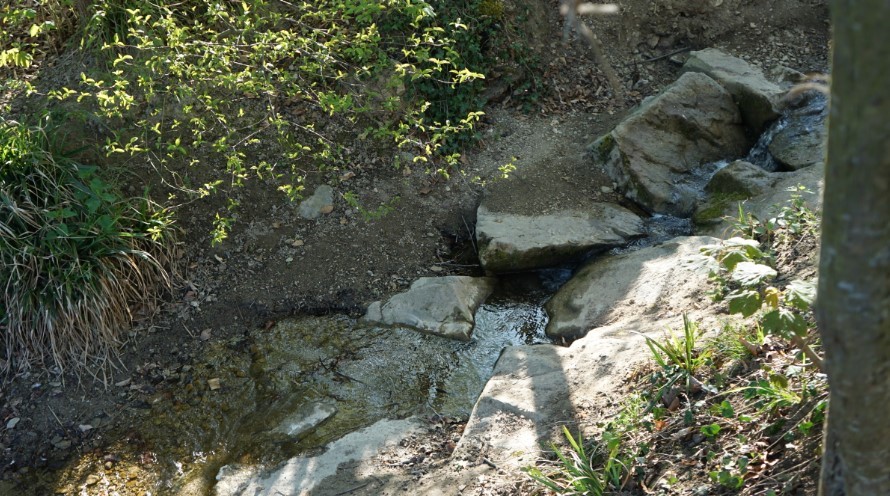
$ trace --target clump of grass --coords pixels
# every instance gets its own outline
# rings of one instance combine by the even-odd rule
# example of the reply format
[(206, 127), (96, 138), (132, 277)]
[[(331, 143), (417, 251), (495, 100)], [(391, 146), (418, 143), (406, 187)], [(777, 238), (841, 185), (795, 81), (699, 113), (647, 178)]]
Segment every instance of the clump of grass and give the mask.
[(123, 199), (112, 185), (100, 178), (97, 167), (80, 164), (74, 158), (78, 151), (66, 151), (61, 124), (48, 118), (38, 126), (28, 126), (12, 121), (0, 121), (0, 281), (6, 281), (0, 301), (0, 329), (2, 333), (0, 371), (5, 376), (27, 370), (34, 366), (89, 373), (95, 377), (104, 373), (134, 318), (136, 308), (153, 308), (159, 291), (171, 285), (170, 268), (175, 260), (171, 213), (146, 198)]

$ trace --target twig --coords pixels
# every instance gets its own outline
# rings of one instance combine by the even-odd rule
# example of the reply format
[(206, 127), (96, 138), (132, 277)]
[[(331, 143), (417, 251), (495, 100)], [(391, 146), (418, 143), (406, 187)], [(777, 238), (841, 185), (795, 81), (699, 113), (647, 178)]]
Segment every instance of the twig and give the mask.
[(822, 372), (824, 372), (823, 361), (801, 337), (793, 333), (791, 341), (801, 349), (805, 356), (811, 360), (818, 368)]
[(496, 470), (498, 470), (498, 466), (493, 462), (486, 458), (483, 458), (481, 462)]
[(52, 408), (48, 408), (51, 413), (55, 419), (63, 429), (65, 428), (64, 424), (61, 422), (59, 418), (55, 413)]
[(473, 232), (469, 227), (463, 215), (461, 217), (464, 225), (467, 230), (470, 241), (472, 245), (477, 256), (478, 256), (479, 252), (475, 242), (475, 237)]
[(620, 100), (624, 94), (624, 90), (616, 73), (604, 55), (602, 45), (594, 33), (587, 25), (580, 21), (577, 15), (577, 6), (573, 5), (575, 0), (562, 0), (562, 6), (566, 20), (566, 25), (564, 29), (564, 37), (566, 37), (571, 27), (586, 39), (589, 44), (595, 60), (605, 75), (613, 91), (613, 96), (616, 100)]
[(341, 496), (352, 493), (353, 492), (363, 488), (371, 484), (374, 481), (370, 481), (363, 484), (344, 491), (335, 494), (334, 496)]

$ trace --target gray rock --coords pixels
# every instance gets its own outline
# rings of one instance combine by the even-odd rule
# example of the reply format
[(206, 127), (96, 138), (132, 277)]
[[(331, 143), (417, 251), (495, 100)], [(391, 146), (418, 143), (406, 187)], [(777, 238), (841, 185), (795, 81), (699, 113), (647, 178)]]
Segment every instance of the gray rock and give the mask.
[(777, 103), (786, 91), (778, 85), (766, 79), (762, 71), (739, 58), (727, 54), (717, 49), (710, 48), (704, 50), (691, 52), (690, 56), (682, 69), (687, 72), (700, 72), (708, 75), (729, 91), (738, 105), (745, 122), (755, 134), (760, 134), (768, 123), (778, 118), (780, 114)]
[(769, 152), (778, 163), (786, 170), (797, 170), (824, 162), (827, 131), (825, 121), (827, 114), (826, 109), (817, 107), (790, 112), (787, 125), (776, 134), (769, 146)]
[(747, 161), (737, 160), (717, 171), (706, 185), (705, 190), (712, 193), (739, 194), (749, 197), (762, 193), (780, 178)]
[(497, 273), (535, 269), (552, 266), (564, 263), (593, 250), (602, 250), (625, 244), (628, 240), (643, 235), (643, 223), (639, 216), (620, 206), (606, 203), (599, 203), (583, 210), (568, 210), (545, 215), (521, 215), (491, 211), (483, 204), (478, 208), (476, 232), (480, 260), (484, 270)]
[(323, 483), (325, 479), (336, 474), (338, 467), (349, 462), (357, 466), (369, 465), (378, 452), (403, 440), (420, 431), (421, 423), (416, 419), (410, 418), (402, 420), (382, 420), (361, 430), (350, 433), (327, 445), (324, 453), (313, 457), (294, 457), (275, 470), (265, 473), (254, 467), (242, 465), (227, 465), (222, 467), (217, 474), (214, 495), (219, 496), (232, 496), (249, 494), (253, 496), (294, 496), (313, 493), (314, 489)]
[(466, 341), (470, 340), (475, 322), (474, 315), (476, 310), (494, 289), (495, 280), (491, 278), (477, 278), (462, 276), (447, 276), (435, 278), (421, 278), (415, 281), (407, 291), (393, 296), (385, 303), (375, 302), (370, 305), (364, 317), (367, 321), (376, 322), (386, 325), (403, 325), (425, 332), (457, 340)]
[(730, 94), (711, 78), (701, 73), (686, 73), (660, 95), (649, 100), (608, 134), (597, 140), (590, 148), (596, 163), (601, 164), (623, 194), (651, 212), (689, 218), (694, 210), (698, 194), (696, 169), (705, 163), (744, 154), (748, 146), (741, 115)]
[[(787, 206), (793, 195), (800, 195), (807, 207), (815, 211), (821, 210), (823, 186), (824, 166), (821, 162), (813, 166), (793, 172), (770, 173), (770, 177), (774, 180), (772, 186), (761, 193), (746, 200), (742, 201), (742, 207), (745, 212), (753, 215), (762, 221), (767, 220), (779, 214), (783, 208)], [(724, 206), (723, 214), (719, 216), (718, 223), (706, 226), (699, 226), (698, 234), (726, 237), (730, 234), (733, 228), (723, 217), (737, 217), (738, 207), (736, 201)]]
[(547, 336), (571, 338), (585, 335), (591, 329), (617, 321), (644, 316), (657, 321), (660, 313), (678, 312), (693, 307), (702, 300), (701, 291), (708, 286), (708, 273), (689, 261), (699, 258), (699, 247), (717, 242), (715, 238), (703, 237), (679, 237), (663, 244), (620, 255), (594, 260), (579, 271), (549, 300), (545, 307), (550, 319), (546, 329)]
[(316, 189), (313, 195), (300, 203), (299, 208), (299, 214), (304, 218), (308, 220), (314, 220), (319, 218), (322, 214), (331, 212), (333, 205), (333, 188), (328, 185), (319, 185)]
[[(516, 469), (534, 465), (547, 441), (562, 440), (561, 426), (567, 425), (574, 435), (577, 431), (576, 423), (584, 412), (594, 412), (615, 407), (609, 403), (622, 395), (623, 379), (638, 365), (651, 359), (651, 353), (646, 345), (645, 336), (661, 340), (669, 328), (682, 336), (682, 315), (676, 314), (669, 316), (656, 316), (623, 322), (595, 329), (568, 347), (545, 345), (506, 347), (496, 365), (492, 377), (486, 385), (473, 410), (452, 459), (474, 459), (481, 445), (503, 469)], [(695, 312), (689, 315), (706, 329), (716, 320), (709, 313)]]

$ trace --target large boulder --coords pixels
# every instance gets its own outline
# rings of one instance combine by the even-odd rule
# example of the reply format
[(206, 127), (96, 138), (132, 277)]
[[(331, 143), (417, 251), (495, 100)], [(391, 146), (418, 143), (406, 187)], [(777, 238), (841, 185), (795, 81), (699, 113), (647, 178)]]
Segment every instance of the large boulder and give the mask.
[(780, 86), (766, 79), (762, 71), (739, 58), (727, 54), (717, 49), (711, 48), (692, 52), (683, 67), (684, 72), (698, 72), (706, 74), (719, 83), (731, 93), (739, 108), (744, 121), (755, 134), (760, 134), (769, 122), (776, 120), (780, 115), (777, 103), (785, 92)]
[(705, 298), (701, 292), (708, 287), (708, 272), (688, 261), (699, 257), (699, 247), (718, 242), (716, 238), (702, 237), (679, 237), (662, 244), (615, 256), (594, 260), (579, 271), (549, 300), (545, 307), (550, 319), (546, 329), (547, 335), (553, 338), (573, 338), (586, 335), (591, 329), (619, 321), (643, 316), (656, 321), (660, 316), (698, 306)]
[(476, 231), (480, 262), (486, 271), (497, 273), (527, 270), (552, 266), (567, 262), (594, 250), (604, 250), (627, 243), (630, 239), (643, 235), (644, 231), (642, 219), (628, 210), (615, 204), (599, 203), (583, 210), (567, 210), (544, 215), (524, 215), (491, 211), (483, 204), (478, 208)]
[(447, 276), (445, 277), (421, 278), (415, 281), (407, 291), (394, 296), (384, 303), (379, 301), (371, 304), (366, 313), (365, 320), (386, 325), (399, 325), (441, 336), (462, 341), (469, 341), (475, 324), (474, 313), (494, 289), (495, 280), (491, 278), (477, 278), (462, 276)]
[[(633, 320), (598, 328), (566, 347), (551, 345), (515, 346), (504, 349), (489, 380), (475, 405), (452, 459), (472, 459), (482, 453), (505, 469), (518, 469), (533, 465), (541, 456), (542, 445), (562, 439), (561, 426), (568, 426), (574, 435), (578, 429), (578, 422), (591, 417), (602, 418), (603, 413), (615, 408), (614, 399), (626, 394), (624, 380), (635, 368), (653, 358), (646, 344), (646, 336), (661, 341), (669, 330), (682, 336), (683, 318), (680, 313), (667, 317)], [(699, 328), (706, 331), (716, 326), (717, 321), (711, 311), (690, 313), (691, 319), (699, 323)]]
[(695, 173), (703, 164), (744, 154), (749, 145), (741, 115), (730, 94), (711, 78), (703, 74), (690, 72), (683, 75), (661, 94), (647, 101), (611, 132), (597, 140), (590, 148), (595, 161), (602, 165), (607, 173), (626, 196), (651, 212), (689, 218), (694, 210), (698, 195), (698, 183), (705, 180)]

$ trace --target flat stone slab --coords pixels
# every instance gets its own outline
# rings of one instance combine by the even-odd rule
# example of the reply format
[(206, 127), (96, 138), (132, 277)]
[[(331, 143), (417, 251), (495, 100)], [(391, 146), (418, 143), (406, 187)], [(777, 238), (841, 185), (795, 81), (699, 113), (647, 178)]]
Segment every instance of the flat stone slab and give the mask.
[(690, 263), (691, 259), (699, 257), (699, 247), (718, 242), (715, 238), (704, 236), (679, 237), (665, 243), (636, 251), (593, 261), (577, 272), (544, 306), (550, 318), (546, 330), (547, 336), (573, 338), (585, 335), (592, 329), (632, 317), (657, 317), (659, 313), (669, 313), (676, 309), (693, 308), (707, 298), (703, 293), (709, 285), (707, 271)]
[(644, 233), (643, 221), (634, 213), (618, 205), (606, 203), (599, 203), (583, 210), (568, 210), (539, 216), (492, 212), (484, 204), (479, 207), (477, 215), (476, 235), (480, 261), (485, 271), (498, 273), (528, 270), (554, 266), (568, 262), (592, 251), (603, 250), (622, 245)]
[(424, 332), (462, 341), (469, 341), (475, 324), (474, 315), (476, 310), (493, 291), (496, 281), (491, 278), (478, 278), (462, 276), (447, 276), (445, 277), (421, 278), (415, 281), (407, 291), (394, 296), (384, 303), (379, 301), (371, 304), (364, 317), (365, 320), (386, 325), (402, 325)]
[(219, 496), (239, 496), (248, 494), (252, 496), (300, 496), (311, 493), (325, 479), (335, 474), (338, 467), (346, 463), (360, 462), (369, 460), (376, 456), (384, 447), (394, 445), (420, 430), (421, 425), (416, 418), (401, 420), (382, 420), (364, 429), (353, 432), (328, 445), (325, 453), (314, 457), (294, 457), (274, 470), (263, 472), (254, 467), (238, 465), (226, 465), (218, 471), (214, 495)]
[[(669, 328), (682, 335), (682, 315), (676, 313), (656, 319), (642, 319), (623, 322), (595, 329), (569, 346), (542, 345), (509, 347), (504, 350), (489, 381), (476, 404), (452, 459), (471, 459), (480, 452), (499, 467), (516, 470), (535, 465), (548, 443), (564, 440), (560, 429), (564, 425), (577, 435), (579, 419), (594, 417), (602, 418), (603, 413), (616, 408), (614, 400), (623, 396), (624, 380), (632, 370), (653, 357), (646, 344), (645, 336), (661, 341)], [(690, 315), (695, 321), (714, 320), (705, 312)]]

